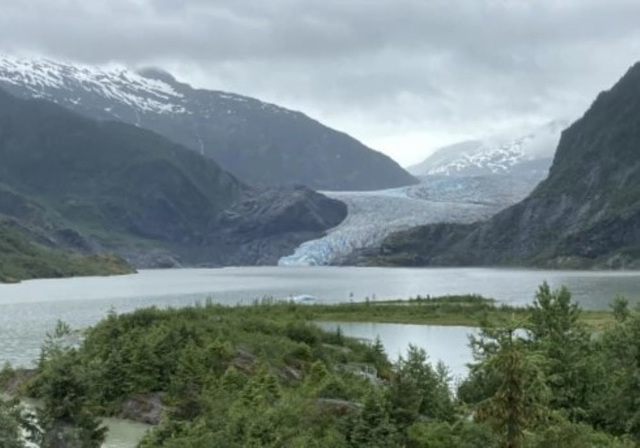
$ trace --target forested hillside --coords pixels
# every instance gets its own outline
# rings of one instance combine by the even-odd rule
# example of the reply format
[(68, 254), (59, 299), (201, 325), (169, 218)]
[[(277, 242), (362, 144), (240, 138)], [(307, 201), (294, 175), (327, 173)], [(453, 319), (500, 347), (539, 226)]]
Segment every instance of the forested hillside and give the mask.
[(20, 231), (9, 226), (0, 224), (0, 282), (15, 282), (35, 278), (48, 278), (93, 275), (113, 275), (130, 273), (135, 272), (123, 258), (113, 255), (103, 255), (83, 256), (75, 255), (41, 246), (33, 243)]
[(346, 217), (346, 206), (303, 187), (275, 189), (257, 189), (243, 184), (212, 161), (149, 131), (117, 122), (98, 122), (78, 115), (50, 102), (39, 100), (22, 100), (0, 90), (0, 216), (16, 222), (51, 245), (85, 254), (112, 252), (124, 257), (137, 267), (162, 267), (199, 264), (218, 265), (275, 264), (277, 260), (304, 241), (321, 236)]

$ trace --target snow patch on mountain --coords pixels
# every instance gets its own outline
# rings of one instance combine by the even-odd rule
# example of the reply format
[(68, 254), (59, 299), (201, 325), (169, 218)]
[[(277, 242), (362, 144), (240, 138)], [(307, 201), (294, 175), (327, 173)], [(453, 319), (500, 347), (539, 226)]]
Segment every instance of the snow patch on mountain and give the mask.
[[(143, 111), (161, 113), (183, 113), (187, 111), (181, 103), (183, 96), (168, 84), (157, 79), (145, 77), (119, 66), (104, 68), (82, 65), (69, 65), (46, 59), (22, 59), (6, 56), (0, 56), (0, 81), (17, 86), (26, 87), (40, 97), (48, 99), (58, 99), (54, 92), (65, 91), (74, 92), (79, 88), (83, 90)], [(83, 100), (79, 97), (71, 97), (66, 100), (72, 104), (79, 105)]]
[(407, 168), (410, 173), (419, 176), (437, 175), (458, 176), (504, 174), (512, 172), (524, 164), (529, 164), (534, 161), (544, 161), (547, 171), (550, 165), (562, 131), (566, 126), (568, 122), (561, 120), (557, 120), (523, 134), (517, 135), (512, 132), (494, 136), (481, 140), (468, 141), (441, 148), (421, 163)]
[(196, 88), (175, 79), (172, 75), (158, 68), (146, 68), (136, 71), (120, 66), (94, 66), (75, 64), (39, 58), (22, 58), (0, 54), (0, 88), (19, 98), (28, 99), (38, 98), (51, 101), (89, 118), (101, 121), (119, 121), (148, 129), (215, 161), (244, 182), (272, 186), (305, 185), (314, 189), (367, 190), (408, 185), (417, 181), (391, 159), (363, 145), (348, 135), (329, 128), (302, 113), (252, 98), (228, 92)]
[[(201, 110), (194, 111), (184, 93), (179, 90), (180, 84), (169, 74), (156, 69), (144, 69), (137, 72), (120, 65), (96, 66), (66, 63), (43, 58), (29, 59), (6, 55), (0, 55), (0, 84), (11, 85), (29, 90), (32, 96), (70, 105), (81, 106), (83, 102), (90, 103), (96, 96), (136, 110), (141, 113), (176, 114), (185, 114), (202, 113)], [(275, 105), (231, 93), (211, 91), (219, 101), (273, 110), (282, 113), (291, 112)], [(111, 106), (102, 110), (119, 118)], [(224, 108), (226, 114), (232, 113), (232, 109)]]

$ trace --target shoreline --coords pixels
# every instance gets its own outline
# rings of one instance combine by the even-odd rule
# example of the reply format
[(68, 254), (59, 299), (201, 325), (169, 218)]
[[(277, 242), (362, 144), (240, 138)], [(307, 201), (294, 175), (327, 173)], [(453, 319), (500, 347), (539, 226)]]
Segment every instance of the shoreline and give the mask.
[[(345, 304), (319, 305), (291, 305), (295, 307), (307, 307), (306, 313), (310, 320), (332, 322), (407, 324), (434, 326), (461, 326), (477, 328), (484, 321), (491, 321), (502, 320), (514, 317), (524, 320), (528, 318), (530, 312), (527, 307), (516, 307), (497, 304), (494, 300), (472, 295), (467, 296), (447, 296), (443, 297), (400, 300), (357, 302)], [(580, 322), (593, 331), (599, 331), (611, 325), (614, 321), (613, 313), (609, 310), (589, 310), (581, 309)]]

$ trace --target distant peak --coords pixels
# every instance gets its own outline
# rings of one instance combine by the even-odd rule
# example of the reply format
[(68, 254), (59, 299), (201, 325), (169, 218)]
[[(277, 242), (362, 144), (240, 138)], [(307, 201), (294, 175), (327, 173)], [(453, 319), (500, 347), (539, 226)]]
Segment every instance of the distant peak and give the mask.
[(146, 67), (137, 71), (138, 74), (143, 77), (158, 80), (168, 84), (173, 84), (177, 83), (176, 78), (170, 73), (162, 69), (155, 67)]

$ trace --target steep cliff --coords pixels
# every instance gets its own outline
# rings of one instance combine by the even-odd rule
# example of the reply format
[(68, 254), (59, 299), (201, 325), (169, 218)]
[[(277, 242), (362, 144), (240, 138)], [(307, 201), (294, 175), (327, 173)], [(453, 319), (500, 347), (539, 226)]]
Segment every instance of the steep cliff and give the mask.
[(635, 267), (640, 265), (640, 64), (635, 64), (613, 88), (600, 94), (587, 112), (562, 134), (549, 175), (526, 199), (498, 214), (488, 221), (465, 227), (445, 224), (414, 229), (392, 235), (383, 244), (377, 263), (407, 264), (406, 260), (415, 265), (531, 265), (555, 267)]

